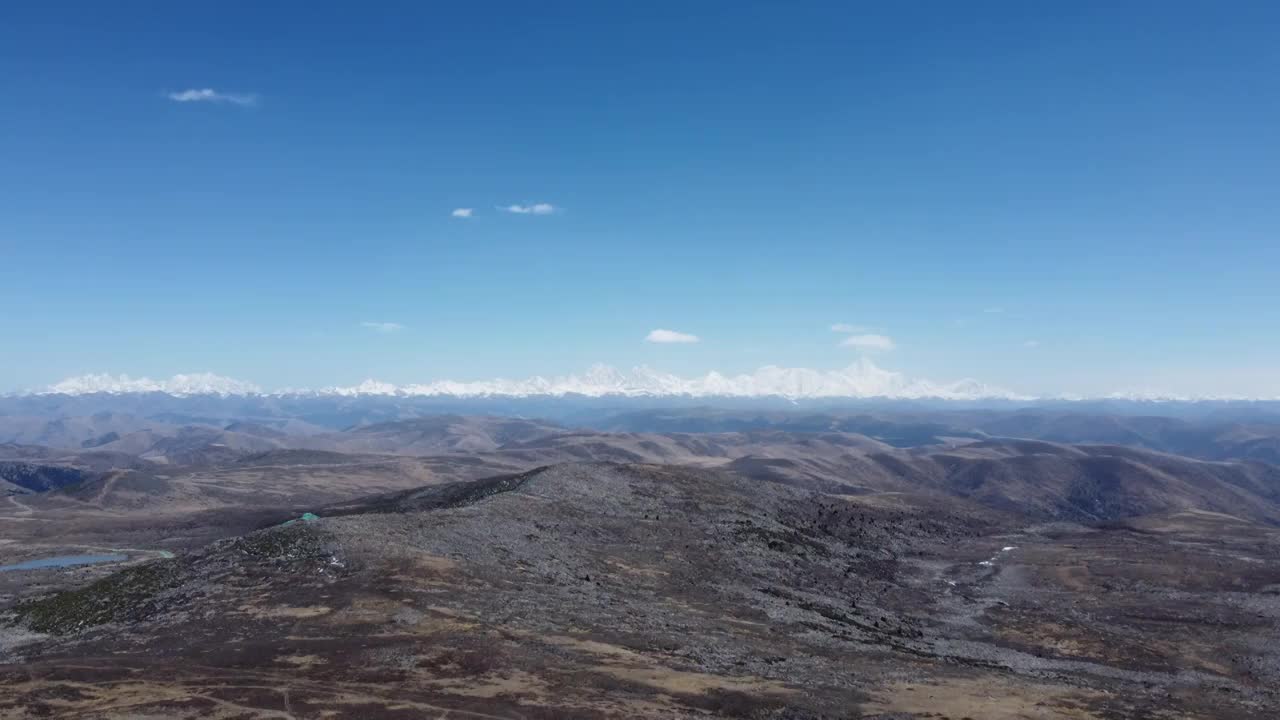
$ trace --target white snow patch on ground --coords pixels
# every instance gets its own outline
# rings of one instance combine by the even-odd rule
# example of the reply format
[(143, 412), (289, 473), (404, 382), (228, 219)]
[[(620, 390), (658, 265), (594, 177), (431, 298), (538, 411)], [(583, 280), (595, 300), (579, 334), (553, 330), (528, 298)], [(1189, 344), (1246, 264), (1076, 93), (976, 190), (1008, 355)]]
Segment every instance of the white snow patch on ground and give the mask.
[(995, 561), (1003, 554), (1017, 549), (1017, 546), (1005, 546), (988, 560), (981, 561), (977, 564), (981, 566), (991, 566), (995, 565)]

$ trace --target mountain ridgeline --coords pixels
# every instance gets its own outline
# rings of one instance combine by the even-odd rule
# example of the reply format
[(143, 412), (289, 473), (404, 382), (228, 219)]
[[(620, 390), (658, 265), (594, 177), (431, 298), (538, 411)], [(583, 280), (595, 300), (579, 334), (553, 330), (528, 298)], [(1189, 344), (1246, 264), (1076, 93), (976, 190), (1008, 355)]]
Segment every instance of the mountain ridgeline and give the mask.
[(837, 494), (892, 492), (933, 493), (1045, 520), (1100, 521), (1197, 508), (1268, 523), (1280, 522), (1280, 474), (1271, 454), (1280, 441), (1280, 423), (1136, 416), (1097, 416), (1026, 411), (889, 414), (734, 413), (718, 409), (617, 413), (594, 422), (594, 428), (512, 417), (439, 415), (361, 424), (334, 432), (301, 418), (204, 419), (179, 425), (170, 413), (155, 418), (116, 412), (60, 418), (0, 417), (0, 459), (13, 492), (45, 492), (76, 485), (75, 496), (105, 507), (159, 505), (216, 508), (264, 500), (282, 506), (503, 474), (567, 462), (641, 463), (715, 468), (752, 478)]

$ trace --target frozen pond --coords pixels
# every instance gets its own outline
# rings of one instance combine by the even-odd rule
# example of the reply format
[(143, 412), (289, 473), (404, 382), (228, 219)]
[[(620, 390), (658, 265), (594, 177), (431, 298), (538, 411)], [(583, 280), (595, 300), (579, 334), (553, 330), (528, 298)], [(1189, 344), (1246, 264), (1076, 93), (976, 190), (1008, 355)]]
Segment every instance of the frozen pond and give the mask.
[(128, 556), (121, 554), (87, 554), (85, 555), (66, 555), (43, 558), (7, 565), (0, 565), (0, 572), (54, 568), (119, 561), (126, 560)]

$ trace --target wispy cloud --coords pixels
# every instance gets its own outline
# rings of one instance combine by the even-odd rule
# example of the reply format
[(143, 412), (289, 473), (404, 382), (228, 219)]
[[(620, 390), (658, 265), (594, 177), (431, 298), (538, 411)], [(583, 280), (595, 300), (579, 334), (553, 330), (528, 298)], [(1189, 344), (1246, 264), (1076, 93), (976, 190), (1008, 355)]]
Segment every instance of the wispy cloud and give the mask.
[(696, 343), (700, 341), (699, 337), (695, 335), (664, 329), (655, 329), (648, 334), (645, 338), (646, 341), (652, 343)]
[(843, 347), (851, 347), (863, 350), (884, 351), (893, 350), (897, 346), (892, 339), (885, 335), (873, 332), (868, 332), (872, 329), (866, 326), (843, 323), (837, 323), (830, 327), (831, 331), (848, 335), (839, 344)]
[(514, 204), (497, 208), (502, 211), (514, 214), (549, 215), (555, 213), (560, 209), (549, 203), (536, 203), (527, 205)]
[(451, 216), (455, 218), (469, 219), (473, 217), (474, 212), (474, 208), (456, 208), (451, 212)]
[(1023, 342), (1023, 346), (1027, 348), (1035, 348), (1039, 347), (1040, 343), (1038, 340), (1033, 339), (1029, 339)]
[(839, 333), (855, 333), (867, 331), (869, 329), (864, 326), (844, 323), (836, 323), (830, 326), (831, 331)]
[(864, 350), (875, 350), (886, 351), (894, 349), (896, 345), (890, 337), (879, 334), (859, 334), (847, 337), (839, 344), (844, 347), (852, 347)]
[(202, 102), (220, 104), (226, 103), (243, 106), (251, 106), (256, 104), (258, 96), (251, 94), (229, 93), (220, 92), (210, 88), (190, 89), (177, 92), (171, 92), (166, 95), (172, 101), (182, 103)]
[(1004, 315), (1007, 309), (1002, 306), (988, 306), (983, 308), (979, 311), (975, 311), (971, 314), (958, 317), (951, 322), (956, 327), (968, 327), (976, 323), (982, 323), (995, 320), (984, 317), (994, 315)]
[(361, 326), (375, 331), (381, 333), (392, 333), (399, 332), (405, 328), (402, 324), (394, 322), (376, 322), (367, 321), (360, 323)]

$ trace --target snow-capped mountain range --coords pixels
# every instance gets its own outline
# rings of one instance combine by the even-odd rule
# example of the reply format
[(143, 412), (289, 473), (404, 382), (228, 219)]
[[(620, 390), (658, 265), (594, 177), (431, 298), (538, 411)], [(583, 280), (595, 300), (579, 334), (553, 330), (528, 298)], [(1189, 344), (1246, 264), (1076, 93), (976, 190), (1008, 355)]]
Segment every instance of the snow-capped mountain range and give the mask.
[(400, 385), (372, 379), (350, 386), (266, 390), (256, 384), (211, 373), (178, 374), (167, 379), (135, 378), (128, 375), (88, 374), (69, 378), (41, 389), (28, 391), (19, 395), (117, 395), (161, 393), (176, 397), (214, 396), (225, 397), (254, 397), (520, 398), (584, 397), (589, 398), (779, 398), (792, 400), (886, 399), (895, 400), (1018, 401), (1061, 401), (1112, 400), (1136, 402), (1272, 401), (1280, 398), (1176, 393), (1148, 387), (1090, 396), (1067, 394), (1032, 396), (970, 379), (946, 382), (910, 378), (901, 373), (884, 369), (865, 357), (844, 368), (833, 370), (764, 366), (750, 373), (728, 375), (713, 371), (700, 376), (684, 377), (642, 366), (623, 371), (598, 363), (582, 373), (559, 376), (465, 381), (444, 380)]
[(254, 384), (210, 373), (178, 374), (166, 380), (155, 380), (148, 378), (133, 378), (128, 375), (89, 374), (68, 378), (34, 393), (47, 394), (82, 395), (100, 393), (121, 394), (158, 392), (180, 397), (196, 395), (254, 395), (265, 394), (260, 387)]
[(901, 373), (882, 369), (866, 358), (841, 369), (827, 371), (766, 366), (751, 373), (728, 375), (714, 372), (687, 378), (641, 366), (624, 372), (606, 365), (595, 365), (583, 373), (548, 378), (539, 376), (515, 380), (449, 381), (400, 385), (369, 379), (355, 386), (265, 391), (258, 385), (210, 373), (180, 374), (165, 380), (94, 374), (71, 377), (35, 393), (75, 395), (94, 394), (163, 393), (175, 396), (210, 395), (228, 396), (247, 395), (393, 396), (400, 397), (552, 397), (573, 395), (591, 397), (720, 397), (733, 398), (778, 397), (791, 399), (862, 398), (975, 400), (984, 399), (1028, 400), (1033, 398), (968, 379), (946, 383), (907, 378)]

